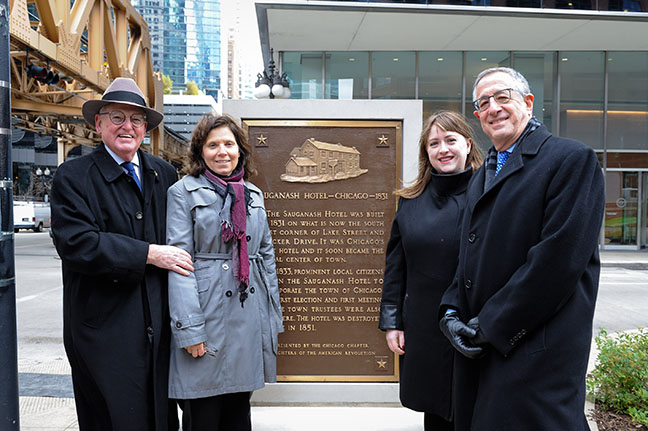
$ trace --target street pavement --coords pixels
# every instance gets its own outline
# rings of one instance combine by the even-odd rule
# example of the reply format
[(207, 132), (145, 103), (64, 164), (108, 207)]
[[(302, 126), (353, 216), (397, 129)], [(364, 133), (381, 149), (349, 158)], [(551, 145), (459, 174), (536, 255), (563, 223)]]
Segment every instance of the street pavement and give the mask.
[[(25, 431), (78, 431), (69, 367), (62, 344), (62, 284), (59, 259), (47, 232), (42, 233), (20, 232), (15, 235), (16, 282), (18, 338), (18, 363), (20, 387), (20, 430)], [(363, 431), (422, 430), (423, 415), (395, 405), (331, 405), (280, 406), (254, 405), (252, 410), (253, 430), (258, 431), (350, 430)], [(601, 252), (602, 268), (599, 292), (594, 320), (594, 334), (603, 328), (610, 332), (624, 331), (648, 326), (648, 251), (611, 251), (605, 250)], [(594, 366), (596, 353), (592, 353), (590, 368)], [(596, 430), (596, 425), (590, 421), (591, 430)]]

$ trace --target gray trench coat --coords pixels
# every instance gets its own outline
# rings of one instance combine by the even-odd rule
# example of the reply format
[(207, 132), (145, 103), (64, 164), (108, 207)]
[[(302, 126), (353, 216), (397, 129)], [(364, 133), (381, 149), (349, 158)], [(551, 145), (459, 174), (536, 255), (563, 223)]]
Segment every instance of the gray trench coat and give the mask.
[[(198, 178), (187, 176), (169, 188), (167, 210), (167, 243), (187, 250), (193, 257), (195, 271), (188, 277), (169, 271), (169, 300), (172, 334), (169, 385), (169, 398), (193, 399), (231, 393), (252, 391), (263, 387), (265, 382), (276, 382), (277, 334), (283, 330), (273, 246), (261, 191), (251, 183), (246, 183), (251, 196), (246, 223), (246, 231), (250, 268), (250, 281), (247, 299), (242, 307), (239, 298), (232, 259), (232, 243), (226, 244), (221, 240), (221, 222), (218, 215), (224, 202), (209, 181), (202, 175)], [(208, 354), (194, 359), (184, 348), (204, 341), (208, 348), (216, 351), (214, 356)]]

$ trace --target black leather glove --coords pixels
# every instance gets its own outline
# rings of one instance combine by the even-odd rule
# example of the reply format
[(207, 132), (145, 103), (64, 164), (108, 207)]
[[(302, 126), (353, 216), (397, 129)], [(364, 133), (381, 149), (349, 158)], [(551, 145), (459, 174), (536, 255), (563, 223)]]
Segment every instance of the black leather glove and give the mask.
[(475, 337), (476, 333), (475, 331), (460, 320), (456, 312), (450, 312), (443, 317), (440, 321), (440, 330), (445, 335), (456, 350), (463, 355), (471, 359), (475, 359), (481, 357), (484, 353), (482, 347), (470, 345), (470, 339)]
[(470, 339), (470, 343), (476, 346), (485, 346), (489, 344), (488, 340), (485, 337), (480, 327), (479, 322), (479, 317), (474, 317), (468, 322), (467, 326), (475, 331), (475, 336)]

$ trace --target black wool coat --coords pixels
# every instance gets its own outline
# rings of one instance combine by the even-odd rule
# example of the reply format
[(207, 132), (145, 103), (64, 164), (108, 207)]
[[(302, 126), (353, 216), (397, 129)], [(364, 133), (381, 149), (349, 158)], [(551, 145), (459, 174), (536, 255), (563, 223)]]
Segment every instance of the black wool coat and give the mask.
[(400, 398), (403, 405), (414, 410), (433, 413), (449, 420), (451, 416), (451, 398), (452, 368), (454, 351), (439, 329), (436, 313), (443, 293), (451, 282), (457, 267), (459, 240), (460, 222), (465, 203), (465, 190), (472, 174), (472, 168), (460, 173), (448, 175), (434, 175), (421, 195), (413, 199), (400, 199), (398, 210), (394, 219), (386, 253), (386, 263), (379, 326), (381, 330), (394, 329), (404, 330), (405, 336), (405, 354), (400, 357)]
[(592, 326), (600, 269), (598, 242), (604, 207), (604, 181), (600, 165), (593, 150), (578, 141), (552, 136), (543, 125), (518, 142), (505, 166), (485, 190), (485, 167), (481, 168), (471, 180), (467, 193), (467, 204), (463, 219), (458, 270), (453, 283), (443, 297), (441, 311), (448, 307), (457, 309), (463, 322), (478, 316), (482, 330), (490, 345), (483, 359), (470, 360), (458, 354), (455, 369), (455, 422), (457, 431), (505, 431), (588, 430), (584, 414), (585, 376), (591, 342)]
[[(104, 401), (114, 429), (138, 429), (136, 424), (130, 424), (126, 411), (111, 405), (130, 395), (115, 393), (122, 385), (137, 384), (143, 375), (151, 375), (156, 430), (167, 430), (168, 374), (170, 332), (168, 305), (167, 271), (146, 264), (149, 244), (165, 244), (166, 191), (178, 179), (175, 169), (161, 159), (140, 150), (139, 155), (143, 188), (142, 194), (136, 184), (112, 158), (101, 144), (90, 154), (64, 163), (57, 169), (52, 188), (52, 228), (57, 251), (62, 260), (64, 292), (64, 343), (72, 368), (77, 397), (96, 396)], [(79, 411), (80, 423), (88, 412)], [(136, 405), (135, 400), (125, 400)]]

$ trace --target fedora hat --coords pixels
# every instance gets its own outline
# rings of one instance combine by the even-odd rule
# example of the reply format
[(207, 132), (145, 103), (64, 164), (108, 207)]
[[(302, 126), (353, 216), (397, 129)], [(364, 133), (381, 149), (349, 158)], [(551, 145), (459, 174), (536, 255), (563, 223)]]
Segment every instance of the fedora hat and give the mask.
[(129, 78), (120, 77), (115, 79), (104, 92), (101, 100), (88, 100), (82, 106), (82, 113), (84, 118), (90, 125), (95, 126), (95, 117), (103, 106), (113, 103), (119, 103), (138, 107), (143, 109), (146, 112), (147, 132), (157, 127), (163, 119), (163, 114), (147, 106), (144, 95), (133, 79)]

